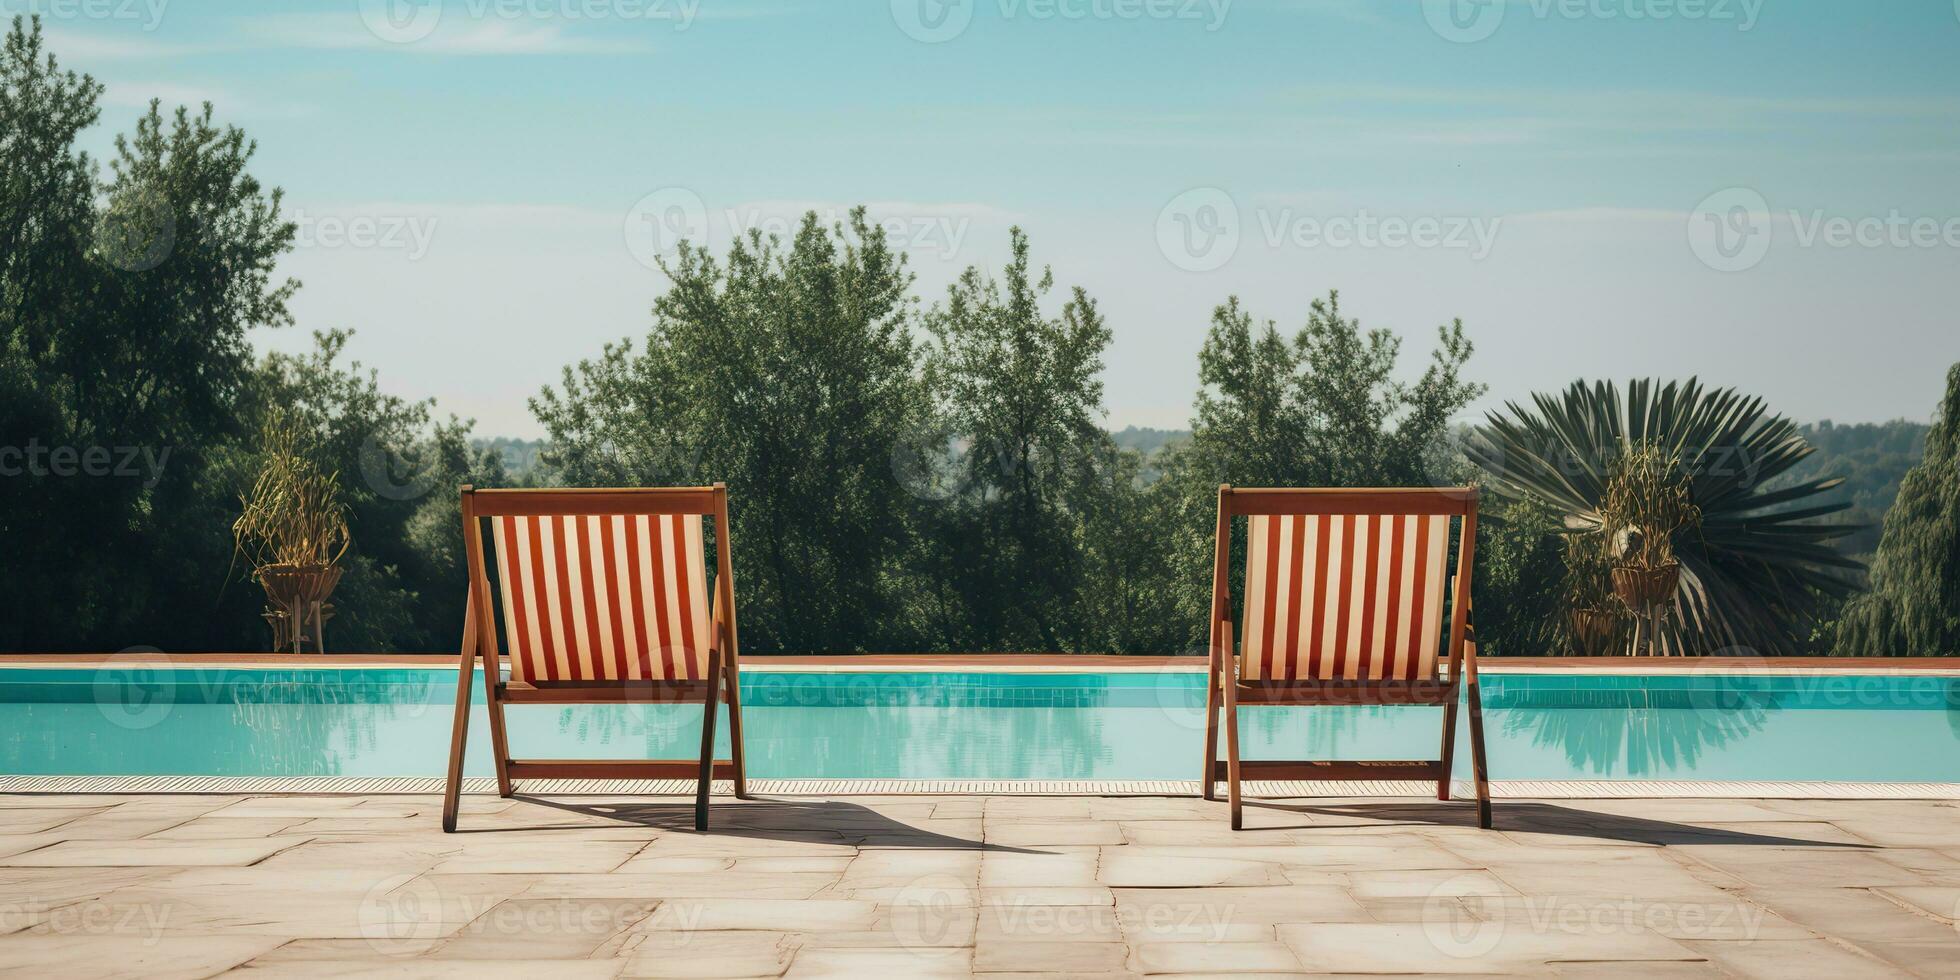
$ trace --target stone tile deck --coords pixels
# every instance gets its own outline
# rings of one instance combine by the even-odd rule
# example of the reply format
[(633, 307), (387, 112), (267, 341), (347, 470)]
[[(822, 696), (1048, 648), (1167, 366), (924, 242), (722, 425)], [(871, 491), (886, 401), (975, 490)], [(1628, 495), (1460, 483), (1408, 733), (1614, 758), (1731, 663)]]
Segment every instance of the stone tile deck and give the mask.
[(1275, 800), (1249, 808), (1247, 832), (1227, 830), (1223, 805), (1184, 798), (991, 796), (790, 798), (718, 803), (712, 832), (692, 832), (690, 802), (674, 798), (469, 798), (461, 834), (440, 833), (434, 796), (0, 796), (0, 974), (14, 976), (326, 975), (651, 977), (1402, 973), (1518, 973), (1614, 976), (1960, 976), (1960, 807), (1944, 801), (1672, 800), (1500, 802), (1495, 831), (1476, 830), (1464, 805), (1378, 800)]

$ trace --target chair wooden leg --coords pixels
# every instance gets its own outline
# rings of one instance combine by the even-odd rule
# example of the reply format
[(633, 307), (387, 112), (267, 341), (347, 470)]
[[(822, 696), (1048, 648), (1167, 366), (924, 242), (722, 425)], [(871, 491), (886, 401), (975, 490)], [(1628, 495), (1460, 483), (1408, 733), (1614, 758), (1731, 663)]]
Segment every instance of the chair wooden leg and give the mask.
[(1232, 679), (1228, 677), (1223, 682), (1225, 692), (1224, 703), (1227, 751), (1227, 789), (1231, 828), (1239, 831), (1243, 826), (1238, 719), (1238, 707)]
[(509, 752), (505, 726), (503, 703), (497, 692), (500, 667), (497, 655), (483, 658), (482, 665), (486, 698), (486, 709), (499, 795), (505, 799), (513, 795), (514, 787), (508, 770)]
[(744, 753), (744, 744), (738, 671), (730, 669), (723, 671), (723, 685), (729, 720), (729, 731), (731, 742), (731, 760), (734, 769), (733, 784), (734, 794), (737, 799), (748, 799)]
[(1477, 683), (1473, 673), (1467, 686), (1469, 734), (1479, 826), (1485, 829), (1491, 828), (1492, 824), (1481, 701)]
[(1438, 801), (1446, 801), (1450, 799), (1457, 717), (1461, 693), (1458, 685), (1452, 684), (1444, 709), (1440, 752), (1441, 774), (1438, 780), (1437, 797)]
[(474, 666), (476, 659), (475, 618), (466, 607), (466, 622), (456, 682), (456, 696), (442, 818), (442, 827), (445, 832), (454, 832), (457, 825), (469, 717), (471, 685), (474, 679)]
[(1205, 735), (1205, 756), (1200, 785), (1202, 799), (1217, 800), (1215, 773), (1218, 744), (1219, 698), (1220, 689), (1216, 669), (1208, 669), (1207, 677)]
[(719, 697), (720, 676), (720, 656), (718, 652), (709, 656), (709, 672), (704, 709), (700, 763), (700, 774), (696, 792), (695, 815), (695, 826), (697, 831), (706, 831), (708, 827), (708, 811), (710, 790), (713, 775), (714, 747), (714, 734)]

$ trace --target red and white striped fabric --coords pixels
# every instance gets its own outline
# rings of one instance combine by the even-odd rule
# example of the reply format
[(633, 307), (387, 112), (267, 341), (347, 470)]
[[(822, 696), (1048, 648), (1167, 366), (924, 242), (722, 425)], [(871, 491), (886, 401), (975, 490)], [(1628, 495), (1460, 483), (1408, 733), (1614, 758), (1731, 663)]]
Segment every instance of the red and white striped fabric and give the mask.
[(711, 634), (700, 515), (655, 515), (513, 516), (492, 517), (506, 639), (514, 679), (525, 682), (579, 680), (680, 680), (705, 678)]
[(1450, 523), (1449, 515), (1250, 515), (1240, 676), (1248, 680), (1427, 680), (1436, 678)]

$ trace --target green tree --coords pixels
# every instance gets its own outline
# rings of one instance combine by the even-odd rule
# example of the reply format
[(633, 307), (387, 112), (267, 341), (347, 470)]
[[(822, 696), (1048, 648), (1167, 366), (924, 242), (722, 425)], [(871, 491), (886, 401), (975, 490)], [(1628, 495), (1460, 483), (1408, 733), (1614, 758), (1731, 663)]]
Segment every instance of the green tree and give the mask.
[(1402, 340), (1386, 329), (1362, 330), (1359, 320), (1342, 315), (1337, 292), (1324, 299), (1311, 302), (1304, 326), (1289, 339), (1270, 320), (1259, 326), (1235, 297), (1216, 308), (1199, 360), (1199, 381), (1190, 441), (1174, 450), (1167, 467), (1174, 494), (1178, 602), (1186, 629), (1182, 648), (1202, 651), (1208, 622), (1217, 488), (1222, 482), (1242, 486), (1417, 486), (1459, 481), (1460, 469), (1448, 454), (1452, 422), (1484, 389), (1462, 375), (1473, 350), (1460, 321), (1438, 329), (1438, 343), (1423, 374), (1412, 384), (1393, 378)]
[(1891, 510), (1887, 514), (1870, 577), (1871, 590), (1848, 603), (1838, 629), (1835, 654), (1853, 656), (1960, 656), (1960, 364), (1950, 370), (1939, 416), (1928, 434), (1923, 460), (1904, 477)]
[(1079, 528), (1083, 568), (1075, 616), (1079, 632), (1073, 648), (1086, 653), (1176, 653), (1182, 648), (1190, 628), (1179, 620), (1178, 589), (1173, 581), (1178, 505), (1174, 484), (1153, 471), (1162, 455), (1148, 456), (1133, 450), (1109, 446), (1098, 452), (1091, 465), (1082, 468), (1079, 478), (1088, 484), (1070, 492)]
[(1112, 446), (1096, 422), (1102, 411), (1102, 355), (1112, 336), (1092, 298), (1077, 286), (1056, 316), (1043, 313), (1039, 304), (1055, 283), (1050, 269), (1033, 274), (1027, 236), (1017, 227), (1011, 231), (1011, 259), (998, 282), (975, 268), (968, 268), (924, 321), (937, 342), (929, 362), (929, 378), (944, 395), (949, 426), (968, 445), (962, 461), (965, 491), (956, 498), (938, 539), (961, 557), (948, 568), (958, 576), (957, 592), (965, 597), (966, 625), (959, 640), (975, 649), (1067, 649), (1083, 625), (1076, 605), (1084, 573), (1078, 529), (1082, 501), (1071, 501), (1072, 491), (1096, 491), (1115, 475), (1091, 473)]
[(464, 449), (465, 424), (431, 422), (431, 408), (383, 395), (373, 374), (339, 364), (345, 334), (324, 334), (311, 356), (254, 358), (246, 331), (291, 323), (286, 304), (297, 284), (277, 278), (273, 264), (294, 245), (294, 228), (279, 217), (279, 195), (249, 174), (254, 145), (236, 128), (218, 126), (212, 107), (166, 113), (154, 102), (116, 146), (107, 180), (75, 141), (98, 117), (99, 84), (60, 66), (44, 49), (38, 22), (15, 19), (0, 52), (0, 468), (0, 577), (9, 583), (9, 613), (0, 619), (0, 650), (110, 650), (141, 644), (176, 650), (264, 650), (263, 593), (233, 565), (229, 528), (256, 469), (254, 435), (275, 406), (302, 420), (347, 494), (353, 539), (327, 640), (332, 649), (454, 650), (461, 614), (455, 483), (496, 480), (496, 470)]
[(228, 557), (229, 491), (212, 467), (222, 448), (244, 433), (235, 408), (252, 375), (246, 330), (289, 323), (286, 302), (295, 284), (276, 281), (272, 265), (292, 244), (295, 229), (279, 217), (279, 193), (265, 188), (246, 170), (254, 149), (239, 130), (215, 125), (211, 108), (165, 116), (154, 102), (129, 136), (118, 138), (108, 180), (74, 144), (79, 133), (96, 120), (100, 86), (88, 77), (65, 71), (43, 49), (39, 22), (15, 18), (0, 56), (0, 287), (1, 445), (30, 453), (19, 472), (0, 482), (0, 575), (13, 584), (17, 613), (0, 622), (0, 646), (13, 649), (114, 649), (139, 642), (184, 650), (240, 637), (205, 620), (220, 598)]
[(909, 496), (894, 463), (929, 425), (930, 400), (920, 378), (920, 354), (908, 330), (910, 274), (860, 207), (845, 224), (828, 230), (810, 213), (788, 245), (755, 232), (733, 244), (720, 264), (702, 246), (684, 246), (666, 269), (673, 285), (655, 302), (653, 328), (638, 356), (628, 343), (607, 346), (598, 359), (567, 368), (558, 390), (545, 389), (530, 405), (551, 436), (547, 462), (574, 485), (728, 483), (745, 650), (843, 652), (917, 640), (887, 628), (904, 620), (890, 573), (909, 546)]
[(1564, 579), (1566, 572), (1561, 516), (1548, 507), (1533, 501), (1515, 502), (1489, 497), (1480, 503), (1477, 566), (1473, 581), (1479, 653), (1494, 656), (1543, 656), (1564, 651), (1564, 622), (1568, 609)]
[(1485, 389), (1463, 378), (1462, 370), (1474, 350), (1459, 321), (1438, 330), (1438, 344), (1423, 375), (1413, 384), (1398, 383), (1393, 375), (1403, 341), (1387, 329), (1362, 330), (1358, 320), (1342, 316), (1337, 292), (1311, 303), (1304, 327), (1289, 340), (1269, 320), (1259, 328), (1235, 297), (1216, 309), (1199, 360), (1199, 386), (1190, 449), (1209, 482), (1277, 486), (1405, 486), (1426, 484), (1434, 477), (1433, 450), (1448, 442), (1451, 420)]

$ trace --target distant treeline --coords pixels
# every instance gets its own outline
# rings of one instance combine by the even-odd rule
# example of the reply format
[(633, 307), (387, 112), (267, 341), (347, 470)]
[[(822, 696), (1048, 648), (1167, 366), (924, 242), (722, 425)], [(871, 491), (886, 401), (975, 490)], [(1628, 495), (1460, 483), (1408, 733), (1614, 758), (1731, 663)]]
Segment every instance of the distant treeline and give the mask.
[(1863, 525), (1861, 530), (1837, 543), (1842, 550), (1855, 557), (1868, 560), (1877, 549), (1884, 515), (1892, 507), (1905, 474), (1924, 457), (1929, 426), (1925, 423), (1900, 420), (1881, 423), (1836, 424), (1828, 420), (1803, 426), (1803, 435), (1818, 451), (1788, 474), (1792, 482), (1824, 477), (1841, 477), (1845, 482), (1825, 499), (1850, 501), (1852, 508), (1836, 518)]
[[(1784, 481), (1791, 483), (1822, 477), (1838, 477), (1846, 481), (1823, 499), (1849, 501), (1852, 507), (1837, 518), (1861, 525), (1861, 530), (1837, 542), (1838, 548), (1853, 557), (1868, 561), (1877, 548), (1884, 514), (1892, 505), (1904, 475), (1923, 458), (1929, 426), (1924, 422), (1901, 420), (1877, 423), (1841, 424), (1828, 420), (1802, 425), (1802, 433), (1818, 452), (1794, 468)], [(525, 484), (549, 482), (550, 476), (541, 459), (549, 444), (543, 439), (473, 438), (472, 448), (497, 454), (511, 479)], [(1130, 426), (1108, 433), (1114, 446), (1148, 455), (1192, 438), (1190, 430)]]

